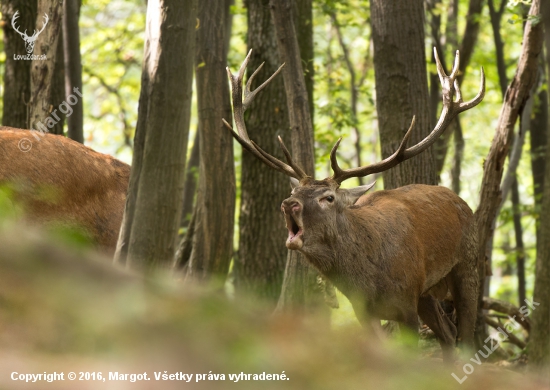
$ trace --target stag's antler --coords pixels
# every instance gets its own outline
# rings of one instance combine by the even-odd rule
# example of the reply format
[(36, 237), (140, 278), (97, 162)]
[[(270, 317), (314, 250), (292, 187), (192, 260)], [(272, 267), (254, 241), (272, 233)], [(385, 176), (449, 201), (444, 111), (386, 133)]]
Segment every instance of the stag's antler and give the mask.
[[(485, 91), (485, 77), (483, 67), (481, 69), (481, 84), (480, 89), (476, 97), (467, 102), (463, 102), (462, 96), (456, 78), (458, 73), (460, 57), (458, 49), (456, 52), (455, 61), (451, 74), (447, 76), (442, 66), (435, 48), (434, 49), (434, 55), (436, 60), (438, 73), (442, 87), (442, 92), (443, 108), (439, 119), (436, 125), (430, 134), (420, 142), (410, 148), (406, 149), (407, 142), (414, 128), (415, 120), (414, 116), (410, 126), (396, 152), (382, 161), (366, 166), (343, 170), (339, 167), (336, 156), (336, 152), (341, 140), (341, 137), (336, 143), (331, 152), (331, 166), (334, 172), (332, 179), (339, 183), (353, 177), (363, 177), (368, 175), (385, 171), (414, 156), (422, 152), (432, 145), (445, 130), (451, 122), (459, 113), (474, 107), (482, 101)], [(456, 92), (456, 102), (452, 98)]]
[(35, 30), (33, 37), (36, 37), (42, 33), (42, 32), (45, 28), (48, 23), (49, 19), (48, 15), (46, 13), (44, 16), (44, 22), (42, 28), (41, 27), (40, 31)]
[(23, 37), (29, 38), (27, 34), (26, 33), (27, 30), (26, 29), (24, 33), (20, 32), (15, 24), (16, 19), (20, 18), (19, 17), (19, 11), (16, 11), (12, 18), (12, 26), (14, 30), (15, 31)]
[[(435, 48), (434, 53), (437, 65), (437, 69), (442, 87), (443, 108), (438, 122), (430, 134), (420, 142), (410, 148), (406, 148), (407, 144), (415, 124), (415, 117), (413, 117), (411, 124), (396, 152), (382, 161), (366, 166), (343, 170), (338, 165), (336, 153), (342, 138), (338, 140), (332, 149), (330, 157), (331, 166), (335, 174), (330, 178), (339, 184), (352, 177), (361, 177), (385, 171), (414, 156), (418, 155), (432, 145), (445, 130), (454, 118), (460, 113), (474, 107), (482, 101), (485, 91), (485, 77), (483, 68), (481, 68), (481, 82), (480, 89), (476, 97), (467, 102), (463, 102), (462, 96), (456, 79), (459, 67), (459, 51), (457, 50), (451, 75), (447, 76), (442, 66)], [(244, 93), (245, 99), (242, 103), (242, 81), (246, 67), (252, 52), (251, 50), (244, 61), (236, 77), (227, 69), (232, 86), (233, 109), (238, 135), (224, 119), (223, 122), (231, 131), (236, 140), (246, 149), (267, 165), (275, 169), (299, 180), (308, 176), (301, 168), (294, 163), (288, 150), (279, 136), (279, 142), (289, 165), (282, 162), (264, 151), (255, 143), (248, 136), (244, 120), (244, 113), (254, 98), (281, 70), (284, 64), (267, 80), (254, 91), (250, 91), (250, 84), (258, 72), (262, 68), (263, 64), (252, 74), (247, 83)], [(456, 95), (456, 101), (452, 99)]]
[(250, 50), (239, 70), (235, 77), (227, 67), (227, 71), (231, 82), (233, 106), (234, 118), (238, 133), (236, 133), (228, 122), (224, 119), (222, 119), (226, 127), (231, 130), (234, 137), (243, 147), (254, 155), (260, 160), (270, 167), (299, 180), (308, 176), (293, 160), (281, 137), (278, 137), (280, 145), (287, 160), (288, 165), (267, 153), (249, 138), (244, 119), (244, 113), (250, 105), (257, 93), (267, 86), (282, 69), (285, 64), (282, 64), (273, 75), (252, 92), (251, 88), (251, 84), (254, 78), (263, 66), (263, 62), (248, 80), (244, 92), (244, 104), (242, 98), (243, 93), (242, 88), (242, 83), (247, 64), (253, 51)]

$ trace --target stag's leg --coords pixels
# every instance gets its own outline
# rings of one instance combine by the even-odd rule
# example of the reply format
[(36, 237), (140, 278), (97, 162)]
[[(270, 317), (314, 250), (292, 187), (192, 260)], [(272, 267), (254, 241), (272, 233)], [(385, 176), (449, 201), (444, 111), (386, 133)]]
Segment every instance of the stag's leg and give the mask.
[(438, 340), (442, 349), (444, 362), (449, 363), (454, 363), (453, 355), (457, 330), (454, 324), (450, 320), (445, 313), (435, 298), (430, 295), (420, 297), (418, 305), (418, 313), (421, 318), (434, 333)]
[(458, 341), (459, 345), (468, 348), (473, 348), (473, 339), (475, 326), (477, 306), (477, 300), (478, 282), (477, 271), (475, 261), (465, 261), (457, 264), (452, 270), (449, 275), (449, 285), (457, 312), (458, 334)]

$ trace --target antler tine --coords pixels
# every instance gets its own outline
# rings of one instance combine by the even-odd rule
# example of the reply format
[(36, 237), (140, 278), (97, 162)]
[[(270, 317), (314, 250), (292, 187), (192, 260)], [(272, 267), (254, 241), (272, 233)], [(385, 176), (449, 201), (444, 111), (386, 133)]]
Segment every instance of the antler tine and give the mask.
[(474, 107), (482, 101), (484, 97), (485, 93), (485, 78), (484, 69), (485, 68), (481, 67), (480, 82), (480, 88), (477, 95), (471, 100), (467, 102), (463, 102), (461, 101), (459, 102), (458, 111), (459, 113), (467, 110)]
[(20, 32), (15, 24), (15, 22), (19, 17), (19, 11), (16, 11), (13, 16), (12, 19), (12, 26), (15, 32), (16, 31), (19, 35), (23, 36), (24, 34), (26, 37), (26, 29), (24, 33)]
[[(453, 68), (450, 75), (449, 76), (450, 79), (454, 81), (459, 71), (460, 61), (460, 59), (459, 50), (456, 50), (455, 59), (454, 61)], [(434, 51), (436, 51), (435, 47), (434, 46)]]
[(344, 172), (339, 166), (337, 159), (336, 153), (342, 139), (342, 137), (340, 137), (335, 144), (332, 149), (330, 155), (331, 167), (334, 173), (333, 175), (333, 179), (337, 181), (336, 179), (341, 176)]
[(287, 148), (282, 139), (279, 135), (278, 138), (279, 142), (282, 150), (288, 163), (298, 175), (302, 177), (306, 177), (307, 175), (293, 160), (290, 153)]
[(251, 141), (248, 135), (244, 119), (244, 113), (251, 103), (258, 92), (260, 92), (281, 71), (284, 64), (280, 66), (278, 70), (260, 86), (256, 89), (252, 91), (250, 87), (252, 81), (263, 65), (262, 63), (249, 79), (245, 87), (243, 104), (243, 80), (245, 71), (252, 53), (251, 49), (242, 64), (237, 75), (233, 75), (230, 70), (226, 67), (231, 84), (233, 105), (233, 109), (235, 124), (237, 128), (237, 132), (235, 132), (230, 124), (224, 119), (222, 119), (225, 126), (230, 130), (232, 135), (243, 147), (268, 166), (276, 170), (299, 180), (307, 176), (292, 160), (286, 148), (283, 151), (290, 165), (286, 164), (262, 150), (258, 145)]
[(45, 21), (44, 22), (42, 27), (41, 30), (36, 33), (36, 35), (38, 35), (42, 33), (42, 32), (45, 28), (48, 23), (49, 19), (48, 15), (45, 13), (44, 17), (43, 17)]
[(444, 83), (444, 78), (447, 77), (446, 73), (443, 67), (439, 58), (438, 53), (436, 47), (434, 47), (434, 57), (436, 62), (436, 66), (441, 85), (442, 84)]

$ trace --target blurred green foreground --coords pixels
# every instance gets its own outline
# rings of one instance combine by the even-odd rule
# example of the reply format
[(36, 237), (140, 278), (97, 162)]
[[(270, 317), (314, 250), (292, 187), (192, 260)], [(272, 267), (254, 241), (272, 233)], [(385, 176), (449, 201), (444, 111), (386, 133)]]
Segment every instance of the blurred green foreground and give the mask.
[[(463, 362), (446, 368), (439, 359), (421, 357), (420, 351), (407, 351), (369, 337), (355, 327), (340, 327), (331, 331), (311, 317), (307, 321), (291, 315), (272, 316), (258, 304), (231, 301), (224, 294), (183, 286), (167, 273), (148, 279), (114, 267), (109, 260), (88, 250), (68, 248), (52, 244), (52, 237), (15, 223), (4, 225), (0, 232), (0, 389), (161, 389), (182, 388), (218, 389), (433, 389), (544, 389), (543, 384), (531, 375), (513, 372), (489, 364), (475, 365), (475, 371), (460, 385), (450, 374), (454, 371), (461, 379)], [(11, 380), (12, 373), (54, 373), (65, 372), (65, 381), (28, 383)], [(155, 380), (154, 372), (163, 374), (225, 374), (225, 380), (197, 381), (195, 375), (190, 382)], [(264, 374), (284, 374), (289, 380), (231, 381), (228, 374)], [(135, 374), (147, 372), (150, 381), (108, 381), (108, 372)], [(69, 381), (66, 377), (71, 370), (79, 376), (79, 372), (101, 372), (106, 381)]]

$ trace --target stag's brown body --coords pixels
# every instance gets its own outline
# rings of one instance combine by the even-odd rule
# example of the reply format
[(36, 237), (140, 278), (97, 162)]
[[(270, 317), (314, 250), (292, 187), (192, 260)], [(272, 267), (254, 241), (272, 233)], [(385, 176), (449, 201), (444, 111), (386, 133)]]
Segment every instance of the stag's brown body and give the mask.
[[(443, 108), (438, 122), (428, 136), (408, 149), (407, 142), (414, 127), (414, 119), (395, 153), (381, 161), (367, 166), (343, 169), (338, 164), (336, 154), (341, 139), (333, 146), (330, 159), (334, 175), (321, 181), (312, 179), (293, 159), (280, 137), (279, 139), (287, 164), (267, 153), (249, 138), (244, 119), (244, 113), (255, 97), (281, 70), (282, 66), (266, 81), (255, 90), (251, 90), (251, 83), (261, 67), (252, 74), (244, 89), (244, 102), (242, 82), (251, 51), (236, 76), (227, 70), (231, 81), (234, 116), (237, 132), (224, 120), (237, 142), (268, 166), (290, 176), (293, 189), (291, 197), (283, 201), (281, 209), (284, 214), (289, 235), (286, 244), (289, 249), (299, 251), (349, 298), (359, 319), (368, 325), (365, 313), (378, 318), (402, 321), (412, 330), (418, 331), (418, 314), (434, 332), (442, 345), (445, 360), (451, 361), (456, 336), (468, 346), (472, 345), (476, 315), (478, 286), (475, 226), (471, 210), (466, 203), (450, 190), (438, 186), (415, 185), (364, 195), (374, 184), (348, 189), (340, 188), (342, 182), (353, 177), (361, 177), (385, 171), (429, 148), (458, 114), (479, 104), (484, 97), (484, 74), (482, 69), (480, 90), (474, 99), (464, 103), (456, 78), (459, 68), (459, 54), (457, 50), (452, 72), (447, 76), (434, 49), (438, 74), (442, 85)], [(444, 313), (435, 297), (444, 298), (450, 290), (454, 301), (458, 319), (458, 330)]]
[[(123, 214), (130, 169), (128, 165), (110, 156), (99, 153), (81, 144), (62, 136), (49, 134), (38, 135), (38, 141), (30, 131), (0, 126), (0, 185), (8, 183), (14, 187), (17, 197), (23, 204), (26, 217), (33, 222), (44, 223), (58, 223), (69, 224), (84, 228), (99, 247), (109, 252), (113, 252), (116, 244)], [(25, 138), (32, 142), (32, 147), (26, 153), (19, 149), (19, 142)]]
[(362, 196), (356, 199), (329, 178), (322, 181), (304, 180), (295, 187), (291, 196), (281, 204), (289, 230), (288, 248), (301, 251), (308, 261), (330, 280), (350, 299), (360, 320), (367, 324), (366, 313), (377, 318), (401, 321), (416, 331), (418, 314), (446, 346), (453, 346), (457, 332), (453, 323), (445, 315), (438, 315), (438, 304), (435, 298), (443, 299), (449, 290), (453, 296), (459, 322), (458, 338), (470, 344), (473, 336), (478, 279), (476, 270), (477, 260), (475, 228), (472, 211), (466, 203), (448, 188), (424, 185), (412, 185)]

